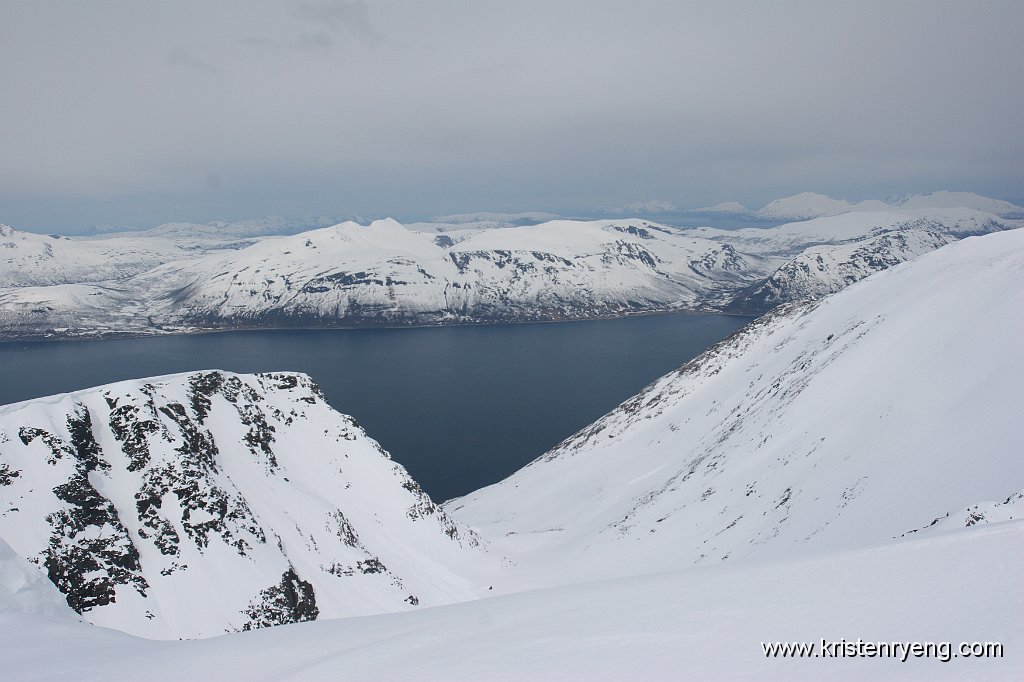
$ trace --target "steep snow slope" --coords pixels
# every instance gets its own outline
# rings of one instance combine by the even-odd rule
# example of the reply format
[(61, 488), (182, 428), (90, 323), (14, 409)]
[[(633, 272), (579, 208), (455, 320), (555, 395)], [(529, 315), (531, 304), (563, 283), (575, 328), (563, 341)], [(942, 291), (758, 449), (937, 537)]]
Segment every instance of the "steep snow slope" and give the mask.
[(0, 614), (31, 614), (55, 617), (60, 619), (75, 621), (79, 620), (76, 613), (69, 608), (63, 596), (40, 569), (16, 553), (4, 540), (0, 538)]
[[(24, 682), (72, 678), (80, 682), (120, 679), (171, 681), (209, 679), (246, 682), (404, 680), (428, 682), (554, 680), (823, 680), (1015, 680), (1022, 666), (1024, 591), (1019, 572), (1024, 556), (1024, 522), (1015, 521), (876, 548), (768, 563), (734, 564), (562, 587), (404, 613), (297, 624), (197, 641), (156, 643), (108, 630), (32, 616), (0, 613), (0, 636), (5, 645), (4, 672)], [(951, 642), (951, 653), (963, 642), (1001, 642), (1003, 656), (932, 658), (870, 658), (841, 657), (801, 659), (764, 656), (762, 642), (857, 642)]]
[(1018, 456), (1024, 433), (1019, 411), (1024, 401), (1024, 364), (1015, 348), (1024, 331), (1024, 230), (967, 239), (872, 277), (817, 303), (788, 307), (762, 318), (668, 376), (504, 481), (447, 504), (452, 513), (521, 558), (523, 566), (555, 583), (798, 552), (878, 543), (922, 527), (938, 516), (986, 500), (1002, 500), (1024, 488), (1024, 460)]
[(43, 567), (74, 609), (93, 623), (152, 637), (202, 637), (281, 623), (391, 611), (470, 598), (479, 594), (472, 572), (492, 562), (474, 534), (448, 518), (352, 419), (333, 411), (307, 376), (292, 374), (234, 375), (220, 371), (125, 382), (0, 408), (0, 535), (17, 553)]

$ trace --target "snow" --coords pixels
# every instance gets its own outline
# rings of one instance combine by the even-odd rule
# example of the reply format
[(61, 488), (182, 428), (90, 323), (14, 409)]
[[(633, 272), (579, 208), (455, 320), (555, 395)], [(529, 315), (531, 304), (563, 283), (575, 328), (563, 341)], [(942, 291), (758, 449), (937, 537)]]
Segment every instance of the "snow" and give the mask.
[(767, 218), (789, 218), (804, 219), (836, 215), (850, 211), (852, 206), (849, 202), (842, 200), (837, 200), (822, 194), (811, 192), (804, 192), (793, 196), (775, 200), (767, 204), (755, 213), (760, 216)]
[(124, 382), (0, 407), (0, 536), (19, 554), (60, 574), (68, 601), (92, 623), (156, 638), (207, 637), (250, 626), (267, 599), (260, 596), (290, 571), (309, 585), (321, 618), (385, 612), (475, 598), (482, 590), (477, 574), (498, 562), (469, 530), (449, 519), (353, 420), (330, 409), (308, 376), (293, 374), (236, 375), (224, 372), (200, 372)]
[(876, 200), (867, 200), (855, 203), (844, 200), (839, 200), (813, 192), (805, 192), (770, 202), (754, 213), (764, 218), (789, 219), (806, 219), (837, 215), (849, 212), (882, 211), (896, 209), (933, 209), (966, 208), (973, 209), (996, 215), (1012, 214), (1021, 212), (1022, 208), (1005, 201), (993, 199), (968, 192), (940, 191), (925, 195), (908, 195), (884, 201)]
[(28, 614), (48, 616), (62, 620), (79, 621), (78, 616), (68, 606), (63, 596), (50, 581), (44, 572), (16, 553), (4, 540), (0, 537), (0, 614)]
[[(728, 269), (715, 268), (724, 245), (640, 220), (559, 221), (537, 225), (462, 231), (439, 236), (406, 229), (394, 221), (376, 221), (367, 227), (348, 223), (295, 236), (266, 240), (246, 249), (184, 264), (172, 263), (138, 279), (159, 296), (153, 315), (166, 324), (234, 324), (236, 319), (258, 324), (265, 318), (319, 324), (337, 321), (399, 325), (453, 322), (576, 318), (678, 308), (734, 282), (749, 284), (766, 275), (773, 265), (758, 257), (733, 259)], [(711, 269), (696, 271), (690, 266), (706, 261)]]
[(184, 244), (164, 238), (137, 238), (120, 236), (84, 237), (70, 237), (43, 235), (23, 232), (4, 226), (0, 243), (0, 287), (11, 287), (110, 281), (120, 281), (148, 270), (162, 263), (176, 259), (194, 257), (196, 253)]
[(985, 500), (1004, 499), (1021, 490), (1024, 462), (1016, 454), (1024, 434), (1018, 411), (1024, 400), (1024, 371), (1013, 342), (1024, 333), (1024, 232), (1018, 230), (966, 239), (872, 277), (816, 303), (783, 309), (748, 326), (504, 481), (446, 504), (453, 514), (494, 540), (494, 547), (518, 559), (524, 575), (543, 575), (550, 584), (618, 576), (638, 569), (659, 570), (878, 543), (923, 526), (942, 514)]
[[(759, 314), (778, 304), (834, 291), (869, 274), (963, 236), (1021, 227), (1023, 220), (993, 214), (1013, 205), (960, 192), (852, 204), (809, 193), (772, 203), (774, 214), (828, 215), (761, 229), (674, 228), (637, 218), (588, 221), (553, 219), (539, 213), (445, 216), (453, 222), (403, 225), (390, 218), (364, 225), (349, 221), (289, 236), (252, 237), (263, 229), (287, 223), (207, 225), (169, 224), (147, 232), (84, 238), (50, 237), (5, 229), (0, 247), (0, 339), (121, 334), (144, 335), (226, 328), (377, 325), (394, 326), (577, 319), (674, 310), (718, 310)], [(913, 247), (895, 249), (873, 240), (887, 233), (918, 231)], [(821, 256), (820, 266), (807, 270), (807, 259)]]
[(1019, 213), (1024, 209), (1009, 202), (993, 199), (969, 192), (940, 191), (925, 195), (910, 195), (891, 202), (896, 205), (909, 209), (935, 209), (958, 208), (970, 208), (998, 215), (1013, 213)]
[[(1024, 594), (1018, 568), (1024, 557), (1024, 522), (1015, 521), (878, 547), (768, 562), (685, 570), (548, 589), (405, 613), (298, 624), (198, 641), (154, 642), (103, 629), (33, 616), (0, 614), (0, 635), (5, 643), (5, 673), (22, 681), (62, 679), (71, 674), (81, 682), (129, 678), (155, 680), (205, 679), (214, 671), (221, 680), (415, 680), (445, 682), (489, 680), (735, 680), (739, 679), (832, 680), (1013, 680), (1022, 665)], [(761, 642), (857, 639), (886, 642), (1001, 642), (1005, 653), (1003, 658), (955, 658), (946, 664), (935, 658), (886, 659), (882, 658), (789, 659), (764, 657)]]

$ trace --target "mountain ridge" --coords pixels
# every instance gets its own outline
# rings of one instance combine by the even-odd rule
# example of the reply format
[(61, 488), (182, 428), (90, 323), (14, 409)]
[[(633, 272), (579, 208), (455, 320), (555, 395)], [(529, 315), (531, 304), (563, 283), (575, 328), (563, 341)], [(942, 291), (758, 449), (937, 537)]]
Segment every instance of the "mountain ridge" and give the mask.
[[(130, 238), (73, 240), (10, 232), (8, 259), (0, 262), (0, 320), (0, 339), (25, 339), (185, 333), (210, 329), (471, 324), (596, 318), (681, 310), (759, 314), (785, 302), (817, 297), (967, 235), (1019, 228), (1024, 222), (969, 208), (888, 208), (884, 211), (854, 211), (766, 228), (679, 228), (634, 218), (591, 221), (555, 220), (540, 224), (433, 231), (412, 230), (388, 218), (363, 226), (351, 221), (290, 236), (268, 237), (245, 243)], [(104, 270), (85, 276), (91, 265), (61, 255), (81, 244), (91, 261), (104, 260)], [(43, 244), (19, 256), (29, 242)]]

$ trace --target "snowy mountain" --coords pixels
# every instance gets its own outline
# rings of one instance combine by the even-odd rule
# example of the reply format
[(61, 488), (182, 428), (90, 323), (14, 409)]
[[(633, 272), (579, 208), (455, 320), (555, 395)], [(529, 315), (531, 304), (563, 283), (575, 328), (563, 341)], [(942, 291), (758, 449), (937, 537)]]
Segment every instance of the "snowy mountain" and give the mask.
[(203, 242), (216, 241), (245, 243), (260, 237), (291, 234), (336, 224), (345, 219), (340, 217), (309, 216), (301, 218), (285, 218), (278, 216), (264, 216), (266, 217), (233, 221), (214, 221), (206, 223), (174, 222), (164, 223), (151, 228), (142, 230), (128, 226), (106, 227), (97, 228), (98, 233), (194, 240)]
[[(963, 237), (1020, 227), (1024, 220), (1000, 217), (974, 208), (908, 208), (887, 206), (885, 211), (857, 210), (764, 228), (725, 229), (671, 227), (639, 219), (585, 221), (555, 220), (533, 225), (479, 222), (481, 215), (453, 216), (465, 222), (412, 230), (390, 219), (364, 225), (348, 222), (295, 235), (225, 241), (214, 232), (173, 231), (99, 238), (52, 238), (3, 228), (6, 261), (0, 261), (0, 339), (157, 334), (208, 329), (305, 326), (392, 326), (577, 319), (674, 310), (712, 310), (759, 314), (783, 303), (826, 295), (870, 274)], [(998, 202), (948, 192), (935, 202), (975, 201), (999, 210)]]
[(163, 263), (127, 280), (57, 285), (45, 280), (35, 285), (0, 288), (0, 329), (7, 338), (96, 335), (119, 333), (147, 334), (208, 328), (268, 326), (406, 325), (589, 318), (662, 310), (705, 308), (713, 301), (726, 301), (730, 292), (761, 281), (780, 261), (739, 253), (726, 242), (691, 237), (682, 231), (641, 220), (553, 221), (538, 225), (459, 230), (438, 234), (409, 230), (391, 219), (364, 225), (346, 223), (289, 237), (268, 237), (240, 250), (225, 249)]
[[(827, 234), (843, 235), (847, 226), (854, 225), (855, 234), (846, 238), (810, 246), (781, 266), (765, 280), (736, 293), (725, 309), (735, 312), (758, 314), (785, 303), (819, 298), (835, 292), (874, 273), (912, 259), (963, 237), (998, 231), (1016, 224), (995, 219), (989, 214), (961, 209), (954, 213), (918, 212), (922, 217), (896, 216), (881, 213), (847, 214), (835, 217), (817, 219), (795, 224), (802, 230), (808, 230), (799, 241), (803, 243), (815, 230), (815, 224), (821, 224), (821, 236), (810, 239), (828, 239)], [(877, 225), (866, 234), (860, 233), (866, 217)], [(752, 244), (746, 248), (757, 249)]]
[(351, 418), (332, 411), (311, 379), (299, 374), (237, 375), (214, 371), (119, 383), (0, 408), (0, 536), (16, 553), (43, 568), (71, 606), (89, 622), (155, 638), (203, 637), (283, 623), (401, 610), (476, 597), (480, 588), (472, 573), (494, 562), (471, 531), (450, 519)]
[(728, 242), (744, 252), (783, 259), (779, 268), (764, 280), (734, 293), (723, 309), (739, 313), (760, 314), (784, 303), (818, 298), (835, 292), (869, 275), (918, 256), (964, 237), (1020, 227), (1023, 221), (998, 218), (990, 214), (971, 209), (923, 209), (880, 212), (849, 212), (840, 215), (784, 224), (772, 229), (747, 229), (728, 231), (701, 228), (693, 232), (704, 237)]
[(1024, 230), (965, 239), (870, 278), (821, 301), (783, 307), (747, 326), (502, 482), (448, 503), (448, 510), (521, 562), (522, 569), (556, 584), (660, 570), (880, 544), (985, 500), (1006, 500), (1024, 489), (1024, 461), (1018, 455), (1024, 432), (1018, 412), (1024, 401), (1024, 368), (1015, 347), (1024, 330)]
[(939, 191), (924, 195), (908, 195), (891, 199), (887, 201), (890, 205), (908, 209), (934, 209), (965, 208), (977, 210), (1001, 216), (1011, 214), (1019, 214), (1024, 212), (1024, 208), (1005, 201), (994, 199), (969, 192)]
[[(795, 220), (802, 220), (819, 217), (838, 215), (853, 210), (853, 204), (845, 200), (839, 200), (820, 194), (812, 192), (804, 192), (794, 196), (773, 200), (757, 211), (756, 215), (765, 218)], [(889, 208), (882, 202), (875, 202), (875, 210)]]
[(854, 203), (844, 200), (839, 200), (811, 191), (772, 201), (754, 213), (760, 217), (770, 219), (801, 220), (838, 215), (849, 212), (884, 211), (895, 209), (936, 209), (965, 208), (986, 212), (998, 216), (1020, 214), (1024, 209), (1009, 202), (993, 199), (968, 192), (941, 191), (923, 195), (906, 195), (885, 200), (866, 200)]
[(59, 284), (121, 281), (172, 260), (193, 257), (196, 251), (181, 243), (161, 238), (143, 239), (120, 236), (90, 237), (74, 237), (43, 235), (18, 231), (6, 225), (0, 225), (0, 287), (41, 286)]
[(267, 240), (241, 251), (158, 268), (145, 277), (152, 291), (163, 285), (161, 300), (168, 304), (155, 315), (173, 325), (224, 326), (359, 323), (400, 325), (457, 322), (544, 320), (593, 317), (695, 306), (700, 298), (761, 279), (770, 267), (764, 258), (742, 256), (726, 243), (690, 238), (674, 230), (643, 221), (556, 222), (459, 234), (433, 235), (411, 231), (388, 219), (365, 226), (349, 223), (292, 237)]

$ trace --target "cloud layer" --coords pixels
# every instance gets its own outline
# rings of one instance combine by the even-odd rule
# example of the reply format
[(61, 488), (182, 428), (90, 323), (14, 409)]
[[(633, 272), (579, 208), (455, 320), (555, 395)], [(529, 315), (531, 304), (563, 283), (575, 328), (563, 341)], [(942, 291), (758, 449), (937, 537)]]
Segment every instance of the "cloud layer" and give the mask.
[(965, 189), (1021, 202), (1024, 190), (1024, 43), (1018, 39), (1024, 8), (1020, 2), (602, 2), (344, 1), (344, 0), (176, 2), (8, 2), (0, 28), (0, 89), (5, 99), (0, 111), (0, 221), (31, 227), (238, 217), (266, 213), (364, 213), (416, 217), (448, 212), (534, 209), (571, 212), (659, 199), (684, 207), (737, 199), (754, 206), (776, 196), (811, 189), (854, 200), (896, 192)]

